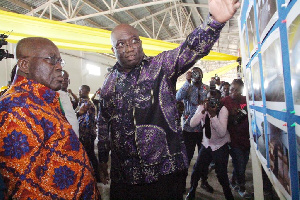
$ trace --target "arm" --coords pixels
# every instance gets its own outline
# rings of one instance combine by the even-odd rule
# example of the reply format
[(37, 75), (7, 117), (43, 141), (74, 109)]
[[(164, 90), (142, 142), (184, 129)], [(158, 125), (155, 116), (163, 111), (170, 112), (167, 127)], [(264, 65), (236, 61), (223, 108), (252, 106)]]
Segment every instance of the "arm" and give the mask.
[(190, 86), (190, 85), (187, 80), (181, 88), (180, 88), (176, 94), (176, 99), (177, 101), (181, 101), (187, 98), (188, 90)]
[(195, 127), (199, 125), (202, 119), (204, 119), (205, 113), (203, 105), (199, 105), (195, 113), (191, 119), (190, 121), (190, 125), (191, 127)]
[(109, 116), (105, 115), (105, 111), (104, 102), (102, 99), (100, 102), (100, 109), (98, 115), (97, 121), (98, 133), (98, 145), (97, 143), (98, 149), (99, 164), (100, 170), (100, 177), (101, 181), (103, 184), (107, 184), (109, 180), (108, 171), (108, 167), (107, 163), (109, 158), (110, 144), (109, 129), (109, 125), (108, 120), (109, 122)]
[(219, 137), (224, 137), (226, 135), (227, 131), (228, 115), (228, 111), (226, 107), (224, 106), (223, 106), (220, 111), (219, 115), (218, 116), (216, 115), (210, 119), (211, 121), (211, 129), (215, 129)]
[(72, 95), (71, 96), (75, 99), (74, 100), (77, 105), (79, 101), (79, 98), (73, 93), (71, 89), (68, 89), (68, 93)]
[(157, 61), (160, 62), (163, 67), (163, 69), (170, 79), (175, 83), (178, 77), (184, 73), (190, 68), (201, 58), (207, 55), (210, 51), (215, 42), (218, 40), (221, 30), (224, 26), (226, 21), (228, 21), (234, 14), (241, 4), (236, 0), (209, 0), (209, 9), (211, 16), (201, 25), (194, 30), (179, 47), (174, 50), (164, 52), (158, 57)]

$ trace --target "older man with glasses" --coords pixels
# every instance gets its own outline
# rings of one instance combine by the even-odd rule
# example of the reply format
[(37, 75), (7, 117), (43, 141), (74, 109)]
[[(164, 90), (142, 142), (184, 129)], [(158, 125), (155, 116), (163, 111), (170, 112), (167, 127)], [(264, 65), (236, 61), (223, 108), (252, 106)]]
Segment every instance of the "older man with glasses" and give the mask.
[(0, 170), (7, 188), (7, 199), (99, 199), (100, 197), (93, 174), (93, 169), (90, 164), (88, 157), (82, 145), (79, 141), (72, 127), (66, 118), (60, 104), (58, 91), (61, 87), (63, 81), (62, 70), (64, 63), (60, 56), (60, 52), (53, 42), (45, 38), (34, 37), (30, 38), (25, 38), (19, 41), (16, 48), (17, 66), (18, 64), (17, 74), (11, 87), (0, 99), (0, 147), (2, 152), (0, 155)]

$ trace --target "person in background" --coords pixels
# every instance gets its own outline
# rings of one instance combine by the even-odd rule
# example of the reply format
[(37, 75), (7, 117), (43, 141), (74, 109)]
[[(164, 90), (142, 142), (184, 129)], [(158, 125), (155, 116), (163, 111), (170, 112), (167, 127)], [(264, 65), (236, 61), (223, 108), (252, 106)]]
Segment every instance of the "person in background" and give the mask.
[[(95, 106), (96, 108), (96, 113), (98, 113), (100, 109), (100, 101), (101, 87), (99, 88), (98, 89), (91, 98), (91, 100)], [(97, 99), (96, 97), (97, 95)]]
[(209, 166), (212, 160), (215, 164), (215, 171), (217, 175), (218, 180), (222, 187), (226, 199), (234, 199), (229, 185), (229, 181), (227, 172), (227, 168), (229, 156), (229, 148), (228, 144), (230, 141), (230, 136), (227, 130), (228, 111), (225, 107), (220, 104), (221, 96), (221, 92), (218, 90), (211, 90), (208, 94), (207, 99), (203, 105), (199, 105), (196, 112), (192, 118), (190, 122), (191, 128), (200, 124), (204, 127), (204, 132), (202, 146), (199, 152), (196, 163), (195, 163), (191, 177), (191, 187), (188, 194), (186, 198), (188, 200), (195, 199), (195, 194), (198, 183), (201, 177), (201, 182), (207, 182), (208, 177)]
[(246, 97), (242, 95), (244, 84), (241, 79), (234, 79), (230, 86), (230, 96), (224, 97), (221, 101), (222, 103), (227, 109), (229, 111), (228, 124), (227, 128), (230, 134), (231, 141), (230, 146), (230, 154), (232, 158), (233, 170), (231, 182), (231, 187), (236, 190), (237, 190), (240, 195), (245, 198), (251, 198), (251, 195), (246, 191), (245, 184), (246, 183), (245, 176), (246, 166), (249, 160), (250, 146), (249, 124), (248, 121)]
[(73, 129), (78, 138), (79, 136), (79, 126), (77, 118), (71, 101), (69, 96), (67, 92), (68, 87), (70, 83), (69, 75), (67, 71), (63, 70), (62, 69), (63, 76), (63, 80), (61, 85), (61, 89), (57, 92), (60, 94), (60, 101), (64, 112), (67, 119), (72, 126)]
[(82, 85), (79, 89), (79, 102), (78, 106), (76, 110), (76, 114), (78, 119), (79, 125), (79, 139), (80, 141), (83, 145), (85, 149), (92, 164), (97, 182), (100, 182), (99, 162), (95, 154), (94, 147), (95, 147), (94, 142), (96, 138), (96, 110), (94, 105), (90, 99), (89, 98), (90, 87), (87, 85)]
[[(190, 126), (190, 121), (194, 114), (197, 109), (198, 105), (202, 104), (206, 98), (209, 87), (202, 83), (203, 74), (201, 69), (197, 67), (194, 67), (191, 72), (187, 72), (186, 77), (187, 81), (184, 84), (178, 91), (176, 94), (176, 101), (184, 101), (183, 125), (183, 130), (182, 132), (184, 141), (186, 148), (188, 160), (188, 165), (190, 165), (191, 160), (193, 157), (196, 145), (198, 146), (198, 150), (200, 151), (203, 134), (202, 130), (202, 126), (199, 124), (193, 127)], [(203, 182), (203, 186), (210, 192), (212, 191), (212, 187), (207, 182)], [(188, 172), (186, 169), (186, 176), (188, 176)]]
[(9, 89), (0, 99), (0, 144), (2, 151), (0, 155), (0, 170), (7, 188), (7, 199), (101, 199), (86, 152), (77, 137), (72, 127), (65, 117), (61, 108), (59, 101), (59, 95), (56, 91), (60, 90), (63, 79), (62, 70), (64, 62), (61, 58), (59, 50), (53, 42), (48, 39), (39, 37), (28, 37), (20, 40), (16, 47), (16, 55), (18, 68), (16, 76), (13, 83)]
[(230, 84), (228, 82), (224, 82), (221, 86), (220, 90), (222, 95), (222, 99), (223, 98), (227, 96), (229, 96), (229, 94)]
[[(128, 24), (120, 24), (113, 29), (111, 36), (112, 50), (118, 60), (112, 70), (107, 76), (101, 91), (100, 113), (98, 117), (98, 148), (101, 170), (107, 171), (107, 163), (111, 149), (111, 175), (110, 196), (111, 200), (120, 199), (170, 199), (174, 200), (183, 198), (186, 171), (188, 162), (180, 128), (177, 125), (176, 120), (178, 113), (176, 106), (175, 91), (177, 78), (190, 69), (199, 59), (208, 54), (210, 50), (218, 38), (221, 30), (224, 26), (226, 21), (232, 17), (240, 5), (237, 0), (209, 0), (209, 7), (211, 15), (204, 24), (196, 28), (178, 48), (164, 52), (154, 57), (148, 57), (144, 54), (141, 41), (137, 30)], [(108, 176), (103, 180), (108, 183)]]
[(73, 93), (71, 89), (66, 90), (68, 91), (68, 93), (70, 96), (74, 111), (77, 107), (79, 102), (79, 98), (76, 96), (77, 95)]

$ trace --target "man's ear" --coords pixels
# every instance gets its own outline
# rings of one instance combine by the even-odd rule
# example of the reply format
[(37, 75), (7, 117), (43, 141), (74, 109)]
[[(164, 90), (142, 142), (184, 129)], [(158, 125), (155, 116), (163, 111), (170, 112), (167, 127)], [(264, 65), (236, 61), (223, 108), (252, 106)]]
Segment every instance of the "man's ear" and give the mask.
[(19, 59), (17, 63), (18, 67), (18, 71), (19, 70), (24, 73), (27, 74), (29, 73), (29, 61), (25, 59)]
[(112, 46), (111, 49), (114, 54), (115, 54), (114, 48)]

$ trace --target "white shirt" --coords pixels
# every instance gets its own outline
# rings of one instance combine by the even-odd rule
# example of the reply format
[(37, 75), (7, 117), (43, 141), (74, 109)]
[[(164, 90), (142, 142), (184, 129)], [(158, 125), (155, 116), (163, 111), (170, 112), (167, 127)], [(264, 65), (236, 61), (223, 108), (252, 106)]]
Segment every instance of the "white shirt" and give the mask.
[(66, 117), (70, 124), (71, 124), (74, 131), (78, 138), (79, 136), (79, 126), (77, 118), (71, 102), (70, 97), (69, 97), (67, 92), (60, 90), (58, 92), (60, 95), (60, 101), (64, 110), (65, 114)]
[[(211, 118), (210, 117), (211, 137), (209, 140), (205, 135), (205, 129), (203, 129), (203, 139), (202, 143), (205, 147), (206, 148), (211, 147), (212, 151), (214, 151), (218, 149), (227, 143), (230, 142), (230, 136), (228, 130), (227, 132), (228, 114), (229, 112), (225, 106), (223, 106), (220, 111), (218, 116)], [(203, 114), (202, 115), (203, 105), (199, 105), (195, 113), (190, 122), (190, 126), (192, 127), (197, 126), (200, 122), (203, 125), (205, 122), (205, 117), (208, 112), (207, 111)]]

